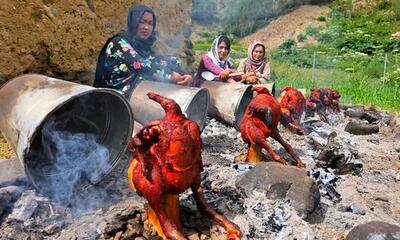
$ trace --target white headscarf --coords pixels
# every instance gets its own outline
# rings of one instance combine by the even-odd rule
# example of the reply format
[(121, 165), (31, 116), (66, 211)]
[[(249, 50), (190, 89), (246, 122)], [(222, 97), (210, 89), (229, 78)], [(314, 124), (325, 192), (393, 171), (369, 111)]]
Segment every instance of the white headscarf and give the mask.
[(208, 57), (212, 60), (214, 64), (222, 68), (222, 69), (226, 69), (232, 67), (233, 64), (232, 63), (229, 58), (230, 52), (229, 50), (228, 56), (224, 59), (220, 60), (218, 54), (218, 43), (221, 36), (216, 37), (213, 42), (210, 50), (207, 54)]

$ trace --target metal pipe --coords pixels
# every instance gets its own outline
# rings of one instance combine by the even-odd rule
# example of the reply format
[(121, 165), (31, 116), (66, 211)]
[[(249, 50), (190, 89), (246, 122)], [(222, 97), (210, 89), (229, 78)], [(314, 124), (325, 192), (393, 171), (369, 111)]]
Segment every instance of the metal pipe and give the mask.
[(141, 81), (133, 91), (130, 98), (130, 103), (135, 114), (134, 119), (142, 125), (145, 126), (149, 121), (162, 118), (164, 115), (164, 111), (159, 104), (149, 99), (146, 94), (151, 91), (168, 98), (175, 100), (181, 108), (182, 112), (186, 115), (186, 117), (196, 122), (199, 126), (201, 130), (204, 128), (207, 112), (210, 100), (209, 92), (203, 88), (197, 88), (152, 81)]
[(211, 99), (208, 114), (213, 117), (234, 127), (237, 129), (240, 129), (240, 125), (244, 114), (245, 109), (249, 103), (252, 98), (253, 94), (251, 90), (251, 85), (237, 84), (229, 84), (221, 82), (210, 81), (206, 81), (200, 86), (209, 90)]
[[(27, 175), (38, 190), (45, 193), (50, 183), (49, 178), (65, 175), (66, 173), (61, 171), (57, 167), (53, 156), (49, 156), (44, 149), (48, 146), (42, 130), (46, 123), (55, 118), (62, 116), (66, 123), (62, 130), (72, 133), (87, 133), (97, 137), (99, 143), (109, 151), (109, 156), (107, 160), (107, 165), (100, 174), (86, 182), (81, 182), (75, 187), (84, 188), (99, 181), (113, 169), (124, 153), (132, 135), (133, 125), (133, 115), (128, 101), (115, 90), (90, 87), (37, 74), (30, 74), (17, 77), (7, 82), (0, 90), (0, 130), (13, 149), (24, 168)], [(84, 163), (86, 167), (96, 165), (96, 159), (92, 161)], [(85, 149), (91, 154), (93, 149)], [(87, 158), (81, 161), (89, 161)]]

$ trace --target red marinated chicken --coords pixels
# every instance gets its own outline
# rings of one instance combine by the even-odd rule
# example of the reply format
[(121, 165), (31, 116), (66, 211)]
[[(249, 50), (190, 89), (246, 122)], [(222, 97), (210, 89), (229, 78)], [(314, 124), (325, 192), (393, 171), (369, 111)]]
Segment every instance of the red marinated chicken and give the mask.
[(291, 87), (286, 86), (282, 88), (282, 92), (287, 92), (283, 96), (280, 101), (281, 113), (282, 114), (281, 121), (282, 125), (284, 126), (292, 132), (300, 135), (304, 135), (305, 131), (300, 125), (300, 121), (305, 109), (305, 99), (302, 93), (296, 89)]
[(329, 107), (335, 112), (340, 112), (339, 104), (340, 94), (337, 90), (331, 89), (327, 89), (328, 93), (327, 95)]
[(327, 88), (323, 88), (321, 89), (311, 89), (311, 93), (309, 97), (306, 99), (306, 117), (313, 116), (314, 116), (314, 113), (318, 113), (321, 118), (321, 119), (326, 120), (326, 113), (328, 109), (330, 109), (336, 112), (339, 112), (339, 101), (340, 95), (338, 91)]
[(201, 176), (202, 164), (201, 153), (202, 141), (200, 137), (200, 131), (198, 126), (195, 122), (188, 119), (183, 115), (179, 105), (174, 101), (151, 92), (147, 94), (149, 98), (157, 102), (162, 106), (166, 113), (163, 119), (152, 121), (143, 128), (132, 140), (129, 149), (135, 152), (135, 156), (131, 163), (128, 172), (128, 176), (131, 187), (136, 190), (138, 194), (146, 198), (151, 208), (149, 212), (149, 218), (154, 217), (157, 219), (150, 219), (156, 228), (160, 235), (167, 239), (186, 239), (182, 233), (178, 230), (179, 220), (179, 200), (178, 195), (190, 187), (194, 195), (195, 200), (200, 211), (223, 226), (226, 230), (229, 239), (238, 239), (241, 235), (240, 229), (236, 225), (217, 213), (209, 206), (204, 197), (201, 186)]
[(243, 140), (249, 145), (247, 157), (247, 161), (252, 162), (257, 162), (261, 161), (261, 148), (265, 149), (273, 160), (277, 161), (283, 164), (287, 164), (287, 162), (272, 149), (267, 143), (266, 138), (271, 137), (280, 143), (285, 149), (296, 161), (298, 167), (304, 167), (304, 165), (288, 143), (284, 141), (279, 132), (277, 127), (281, 117), (280, 105), (265, 87), (253, 87), (252, 90), (257, 92), (257, 96), (252, 99), (246, 109), (240, 128)]

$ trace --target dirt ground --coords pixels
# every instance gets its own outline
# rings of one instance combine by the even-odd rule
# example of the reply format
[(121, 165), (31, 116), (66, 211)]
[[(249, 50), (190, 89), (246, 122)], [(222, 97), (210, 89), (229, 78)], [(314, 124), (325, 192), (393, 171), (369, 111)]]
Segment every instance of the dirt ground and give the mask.
[(298, 35), (302, 33), (308, 27), (306, 26), (319, 27), (325, 25), (325, 22), (318, 21), (317, 18), (320, 16), (325, 16), (329, 13), (330, 9), (326, 6), (310, 5), (304, 5), (289, 13), (281, 16), (276, 19), (272, 20), (268, 25), (254, 33), (241, 39), (240, 43), (245, 45), (249, 44), (252, 40), (256, 39), (260, 40), (266, 44), (267, 49), (276, 49), (280, 45), (287, 39), (292, 39), (296, 40)]
[(9, 158), (15, 155), (15, 154), (12, 149), (10, 145), (8, 144), (6, 140), (0, 132), (0, 159), (7, 158)]

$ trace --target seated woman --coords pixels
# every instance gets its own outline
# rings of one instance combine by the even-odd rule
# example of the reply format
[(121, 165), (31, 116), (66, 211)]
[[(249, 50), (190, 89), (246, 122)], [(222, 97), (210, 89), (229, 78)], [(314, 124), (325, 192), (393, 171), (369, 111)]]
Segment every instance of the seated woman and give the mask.
[(213, 42), (210, 50), (207, 54), (203, 54), (201, 58), (200, 64), (196, 76), (194, 77), (193, 84), (194, 86), (199, 87), (205, 80), (201, 75), (204, 71), (209, 71), (213, 73), (218, 76), (215, 80), (217, 81), (230, 82), (236, 82), (236, 80), (229, 77), (229, 74), (237, 71), (233, 67), (233, 65), (229, 58), (231, 43), (229, 39), (225, 36), (218, 36)]
[(249, 84), (263, 84), (269, 82), (270, 70), (270, 65), (268, 60), (266, 57), (266, 50), (264, 44), (261, 43), (261, 41), (255, 40), (249, 45), (248, 52), (248, 57), (240, 62), (238, 69), (239, 72), (243, 72), (245, 73), (242, 77), (242, 81)]
[(153, 43), (156, 41), (156, 18), (153, 10), (146, 6), (142, 5), (136, 5), (129, 10), (127, 22), (127, 30), (116, 35), (110, 38), (103, 47), (98, 58), (94, 87), (99, 87), (112, 88), (121, 92), (125, 97), (129, 98), (133, 90), (138, 83), (143, 80), (154, 80), (172, 82), (179, 84), (190, 85), (192, 77), (184, 72), (180, 64), (176, 58), (169, 58), (160, 56), (155, 54), (152, 48)]

